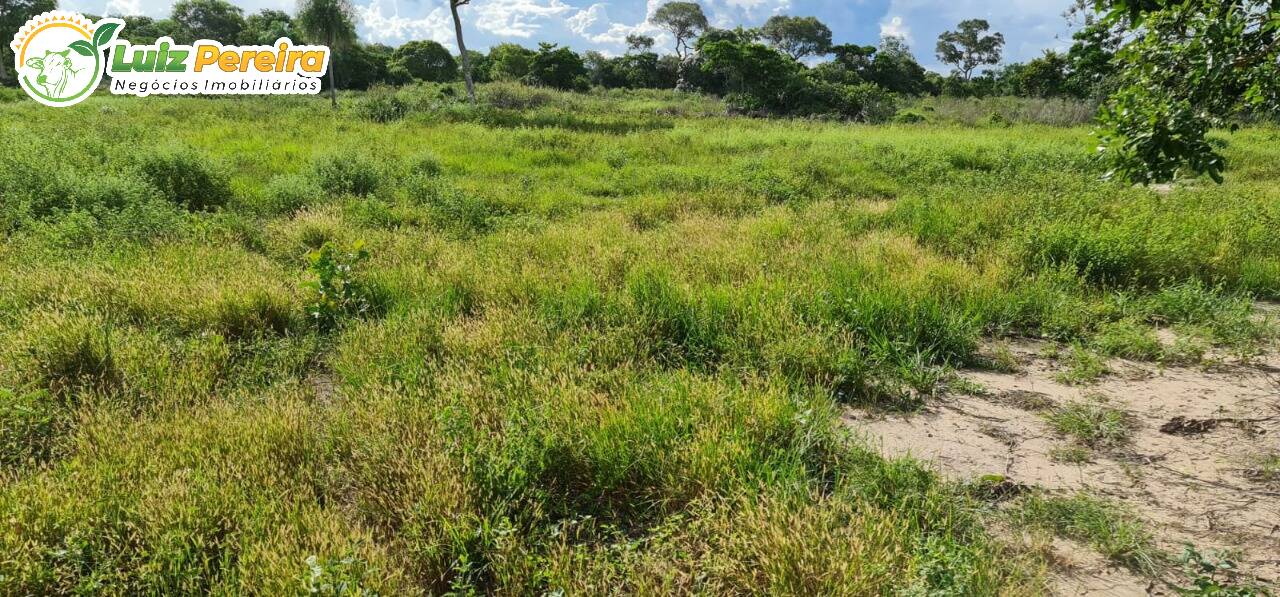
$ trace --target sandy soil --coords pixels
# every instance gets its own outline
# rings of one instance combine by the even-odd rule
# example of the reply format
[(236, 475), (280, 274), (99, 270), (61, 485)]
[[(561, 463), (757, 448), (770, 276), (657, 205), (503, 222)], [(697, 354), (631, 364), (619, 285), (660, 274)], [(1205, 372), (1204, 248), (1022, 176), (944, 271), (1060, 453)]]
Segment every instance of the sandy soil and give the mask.
[[(1176, 555), (1187, 541), (1202, 549), (1241, 549), (1240, 570), (1274, 586), (1280, 579), (1280, 484), (1260, 481), (1249, 464), (1262, 453), (1280, 451), (1280, 354), (1209, 368), (1162, 368), (1153, 364), (1116, 361), (1109, 363), (1112, 373), (1093, 384), (1080, 387), (1065, 385), (1054, 379), (1062, 365), (1039, 355), (1043, 347), (1033, 340), (1007, 345), (1020, 363), (1016, 373), (966, 371), (961, 374), (987, 390), (981, 395), (951, 396), (931, 402), (925, 410), (908, 416), (849, 410), (846, 422), (881, 444), (887, 455), (909, 454), (935, 464), (944, 475), (961, 480), (998, 473), (1013, 482), (1065, 493), (1087, 490), (1125, 503), (1150, 523), (1160, 547)], [(1094, 452), (1092, 461), (1082, 464), (1059, 463), (1050, 458), (1050, 450), (1071, 444), (1047, 426), (1043, 413), (1052, 406), (1086, 399), (1100, 399), (1132, 416), (1137, 428), (1130, 443), (1120, 448)], [(1062, 564), (1055, 584), (1060, 594), (1136, 595), (1168, 593), (1166, 586), (1115, 567), (1086, 548), (1059, 540), (1052, 545), (1053, 558)]]

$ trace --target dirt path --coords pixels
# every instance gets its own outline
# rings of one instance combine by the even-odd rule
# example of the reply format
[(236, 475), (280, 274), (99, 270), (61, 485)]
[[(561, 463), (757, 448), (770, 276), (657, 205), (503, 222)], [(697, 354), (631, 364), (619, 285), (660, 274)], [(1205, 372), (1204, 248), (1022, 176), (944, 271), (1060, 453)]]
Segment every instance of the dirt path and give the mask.
[[(997, 473), (1014, 482), (1064, 493), (1086, 490), (1126, 503), (1149, 523), (1161, 549), (1177, 554), (1187, 541), (1202, 549), (1240, 549), (1240, 569), (1272, 585), (1280, 581), (1280, 483), (1262, 478), (1255, 464), (1260, 455), (1280, 453), (1280, 353), (1246, 363), (1205, 368), (1161, 368), (1152, 364), (1112, 361), (1113, 373), (1091, 385), (1076, 388), (1055, 380), (1060, 364), (1040, 356), (1042, 346), (1030, 341), (1009, 346), (1020, 365), (1016, 373), (966, 371), (961, 374), (987, 390), (980, 395), (951, 396), (931, 403), (923, 412), (910, 415), (886, 415), (851, 409), (845, 417), (850, 425), (865, 432), (890, 455), (909, 454), (935, 464), (944, 475), (962, 480)], [(1129, 414), (1135, 426), (1131, 441), (1119, 448), (1095, 451), (1090, 461), (1076, 464), (1055, 461), (1050, 452), (1070, 444), (1048, 427), (1043, 412), (1071, 401), (1100, 400)], [(1164, 591), (1147, 579), (1110, 565), (1090, 550), (1055, 541), (1054, 554), (1063, 564), (1057, 587), (1061, 594), (1144, 594)]]

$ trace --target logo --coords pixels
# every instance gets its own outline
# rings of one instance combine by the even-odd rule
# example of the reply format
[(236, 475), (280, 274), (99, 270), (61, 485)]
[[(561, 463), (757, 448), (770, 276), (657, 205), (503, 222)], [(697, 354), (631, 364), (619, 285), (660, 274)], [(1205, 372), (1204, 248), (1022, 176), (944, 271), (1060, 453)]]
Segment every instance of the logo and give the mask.
[(21, 87), (35, 100), (48, 106), (61, 107), (74, 105), (86, 99), (99, 84), (105, 71), (105, 52), (123, 25), (119, 19), (105, 18), (95, 23), (78, 14), (60, 11), (50, 11), (32, 18), (16, 34), (11, 44), (15, 57), (15, 69)]
[(124, 25), (119, 19), (107, 18), (94, 22), (77, 13), (50, 11), (31, 19), (15, 36), (12, 44), (15, 54), (15, 64), (22, 87), (32, 98), (48, 106), (59, 107), (71, 106), (87, 98), (99, 85), (104, 74), (110, 75), (109, 91), (117, 95), (194, 95), (255, 94), (259, 95), (316, 94), (321, 91), (321, 81), (329, 66), (330, 52), (326, 46), (294, 45), (289, 38), (279, 38), (273, 46), (225, 46), (214, 40), (199, 40), (190, 45), (177, 44), (170, 37), (162, 37), (149, 45), (133, 45), (127, 41), (114, 41)]

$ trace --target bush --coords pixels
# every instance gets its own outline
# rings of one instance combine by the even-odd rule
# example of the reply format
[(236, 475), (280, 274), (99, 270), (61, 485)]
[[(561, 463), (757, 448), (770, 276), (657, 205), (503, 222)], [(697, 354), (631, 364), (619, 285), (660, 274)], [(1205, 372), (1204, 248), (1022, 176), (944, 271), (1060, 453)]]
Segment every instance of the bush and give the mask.
[(275, 176), (264, 189), (264, 196), (262, 208), (266, 213), (273, 214), (291, 213), (310, 204), (325, 193), (311, 176), (297, 174)]
[(482, 91), (481, 98), (483, 102), (500, 109), (519, 110), (528, 110), (537, 108), (556, 102), (556, 97), (554, 93), (516, 83), (500, 82), (487, 85)]
[(378, 190), (382, 173), (376, 162), (360, 152), (353, 150), (346, 150), (317, 158), (312, 164), (314, 179), (321, 189), (335, 196), (344, 195), (367, 196)]
[(903, 124), (915, 124), (927, 122), (927, 117), (920, 113), (912, 110), (902, 110), (895, 115), (892, 120), (894, 123)]
[(190, 211), (210, 210), (225, 205), (232, 197), (229, 175), (219, 163), (193, 149), (184, 147), (171, 147), (144, 154), (138, 163), (138, 168), (146, 180), (172, 203), (185, 206)]
[(388, 89), (379, 87), (369, 92), (356, 106), (356, 110), (360, 117), (376, 123), (387, 123), (400, 120), (410, 112), (410, 106), (393, 91)]
[(410, 174), (426, 177), (428, 178), (438, 176), (443, 172), (443, 167), (439, 159), (435, 154), (428, 152), (423, 152), (409, 159), (408, 164)]
[(439, 179), (422, 177), (416, 177), (410, 182), (409, 194), (414, 201), (428, 208), (428, 218), (431, 225), (437, 228), (463, 233), (472, 233), (485, 232), (492, 229), (497, 219), (510, 213), (510, 209), (501, 203), (481, 197), (469, 195)]

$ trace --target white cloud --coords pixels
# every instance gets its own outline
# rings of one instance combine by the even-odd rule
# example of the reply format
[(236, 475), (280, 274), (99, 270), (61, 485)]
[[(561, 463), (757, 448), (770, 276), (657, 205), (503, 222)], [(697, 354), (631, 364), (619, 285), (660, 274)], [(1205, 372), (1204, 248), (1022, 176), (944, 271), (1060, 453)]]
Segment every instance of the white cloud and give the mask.
[(115, 15), (119, 16), (124, 15), (135, 15), (142, 14), (143, 10), (141, 4), (141, 0), (110, 0), (106, 5), (104, 14)]
[(902, 17), (898, 16), (894, 16), (880, 22), (880, 37), (899, 37), (905, 39), (908, 43), (912, 42), (911, 30), (906, 26)]
[(477, 2), (472, 5), (476, 15), (475, 27), (482, 31), (505, 37), (529, 38), (541, 30), (546, 19), (560, 17), (575, 10), (572, 6), (566, 4), (560, 0), (488, 0), (481, 2)]
[(437, 7), (423, 17), (417, 18), (407, 18), (399, 15), (398, 8), (393, 4), (393, 14), (389, 16), (384, 15), (381, 0), (375, 0), (367, 6), (357, 6), (356, 11), (362, 30), (361, 37), (367, 40), (395, 42), (407, 40), (424, 39), (433, 40), (456, 50), (452, 20), (447, 10), (442, 7)]

